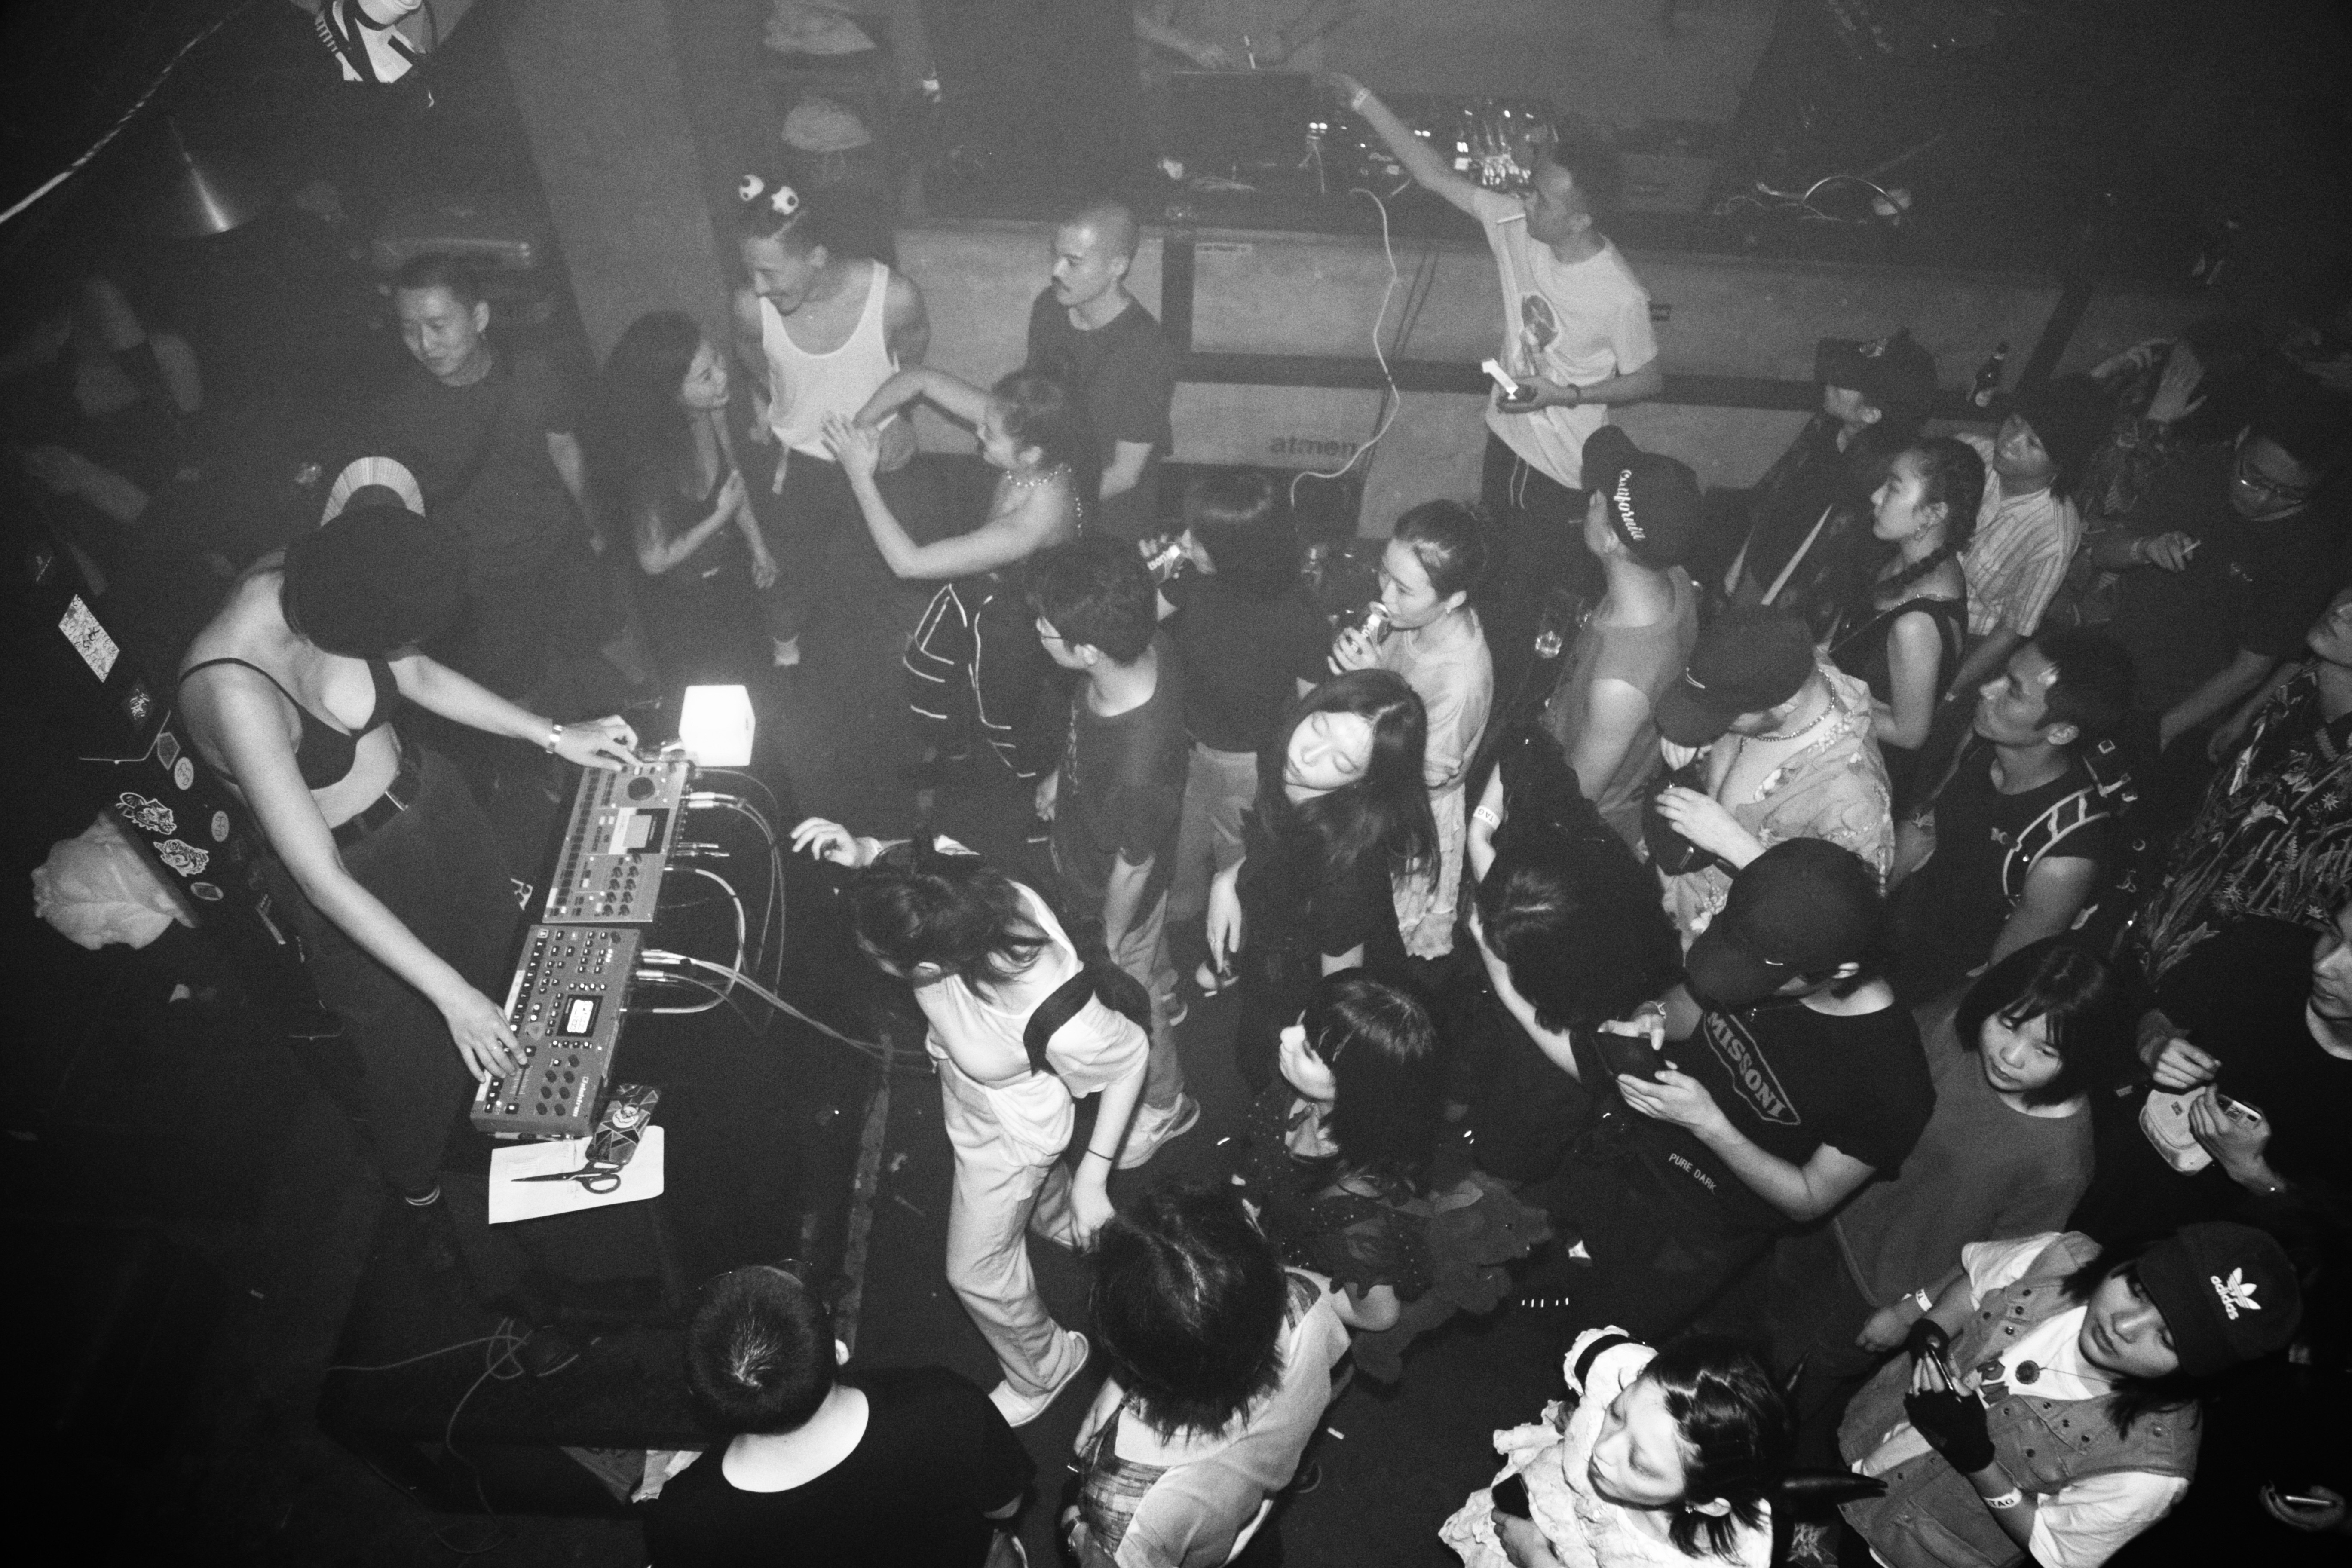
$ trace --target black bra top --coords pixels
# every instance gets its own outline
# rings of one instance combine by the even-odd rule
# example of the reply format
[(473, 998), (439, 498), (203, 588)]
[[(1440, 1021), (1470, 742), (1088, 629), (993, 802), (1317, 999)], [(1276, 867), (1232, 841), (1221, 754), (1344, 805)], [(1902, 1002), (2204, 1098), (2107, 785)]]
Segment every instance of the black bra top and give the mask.
[(297, 767), (306, 785), (314, 790), (328, 788), (348, 776), (354, 765), (358, 738), (391, 721), (401, 697), (389, 662), (380, 658), (366, 660), (373, 686), (373, 700), (369, 720), (356, 730), (346, 731), (314, 714), (265, 669), (241, 658), (224, 658), (202, 661), (181, 672), (181, 682), (200, 670), (220, 665), (238, 665), (261, 674), (296, 707), (300, 717), (300, 735), (296, 750)]

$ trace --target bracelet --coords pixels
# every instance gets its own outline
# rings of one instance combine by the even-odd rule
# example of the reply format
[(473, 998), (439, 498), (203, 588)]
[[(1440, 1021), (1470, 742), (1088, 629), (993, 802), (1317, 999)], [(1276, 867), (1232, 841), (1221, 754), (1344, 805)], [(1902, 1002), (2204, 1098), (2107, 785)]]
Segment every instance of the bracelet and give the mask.
[(1932, 1312), (1934, 1302), (1926, 1288), (1922, 1287), (1910, 1293), (1909, 1299), (1918, 1306), (1923, 1314)]
[(559, 723), (551, 723), (548, 734), (541, 742), (542, 749), (552, 753), (562, 736), (565, 726)]
[(1989, 1508), (2000, 1510), (2012, 1510), (2021, 1505), (2024, 1500), (2024, 1495), (2021, 1489), (2012, 1486), (2009, 1491), (1997, 1497), (1980, 1497), (1984, 1504)]
[(1570, 405), (1573, 407), (1580, 407), (1585, 405), (1580, 386), (1574, 384), (1568, 384), (1567, 390), (1573, 394), (1573, 401)]
[(1110, 1159), (1115, 1156), (1117, 1151), (1108, 1152), (1100, 1151), (1090, 1146), (1087, 1152), (1088, 1156)]
[(1500, 816), (1491, 809), (1482, 805), (1473, 809), (1471, 815), (1474, 819), (1484, 823), (1492, 827), (1499, 829), (1502, 825)]

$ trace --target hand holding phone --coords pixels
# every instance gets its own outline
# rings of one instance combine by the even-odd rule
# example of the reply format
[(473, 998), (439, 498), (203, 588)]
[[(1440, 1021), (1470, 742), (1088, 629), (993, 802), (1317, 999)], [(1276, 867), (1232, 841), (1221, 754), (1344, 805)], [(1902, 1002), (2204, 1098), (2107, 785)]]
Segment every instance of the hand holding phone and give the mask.
[(1509, 374), (1495, 358), (1490, 357), (1482, 362), (1482, 367), (1494, 382), (1500, 395), (1501, 401), (1507, 404), (1523, 405), (1533, 401), (1536, 395), (1535, 388), (1523, 385)]

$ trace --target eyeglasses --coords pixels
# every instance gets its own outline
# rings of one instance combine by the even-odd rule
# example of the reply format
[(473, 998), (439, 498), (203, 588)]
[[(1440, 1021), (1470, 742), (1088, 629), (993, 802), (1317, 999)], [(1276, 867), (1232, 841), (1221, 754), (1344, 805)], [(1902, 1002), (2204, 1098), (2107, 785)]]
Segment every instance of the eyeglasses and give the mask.
[(2301, 502), (2308, 500), (2315, 490), (2315, 486), (2285, 483), (2274, 479), (2253, 467), (2250, 456), (2252, 442), (2242, 438), (2236, 449), (2232, 472), (2234, 481), (2249, 489), (2281, 502)]

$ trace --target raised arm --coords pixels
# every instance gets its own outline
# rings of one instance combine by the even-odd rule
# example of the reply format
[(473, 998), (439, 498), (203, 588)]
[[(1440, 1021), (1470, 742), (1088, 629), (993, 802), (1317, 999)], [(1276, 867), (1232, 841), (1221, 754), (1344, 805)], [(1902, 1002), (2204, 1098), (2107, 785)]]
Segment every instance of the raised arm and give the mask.
[(986, 409), (989, 393), (944, 371), (918, 364), (898, 371), (879, 386), (855, 416), (858, 425), (877, 427), (892, 415), (919, 398), (928, 400), (951, 417), (967, 426), (977, 426)]
[(936, 582), (993, 570), (1023, 561), (1053, 541), (1073, 499), (1063, 485), (1040, 485), (1019, 491), (1015, 506), (970, 532), (926, 544), (917, 544), (895, 517), (876, 482), (875, 467), (879, 456), (879, 437), (872, 427), (835, 416), (827, 422), (826, 438), (850, 483), (875, 545), (897, 577)]
[(1449, 167), (1443, 158), (1373, 93), (1354, 79), (1339, 72), (1324, 73), (1323, 82), (1375, 132), (1415, 182), (1472, 216), (1483, 218), (1491, 197), (1482, 188)]

